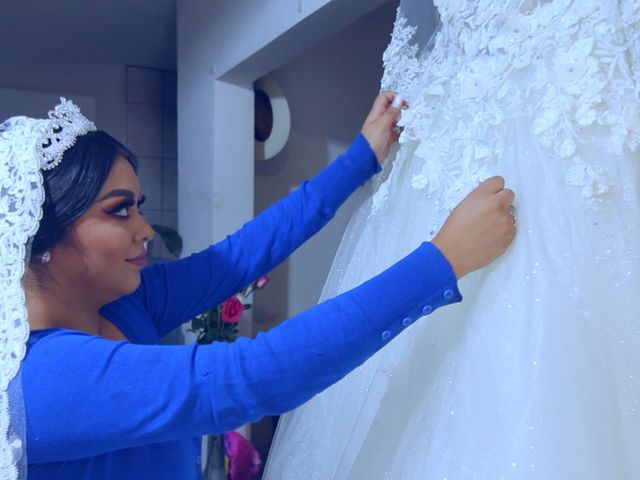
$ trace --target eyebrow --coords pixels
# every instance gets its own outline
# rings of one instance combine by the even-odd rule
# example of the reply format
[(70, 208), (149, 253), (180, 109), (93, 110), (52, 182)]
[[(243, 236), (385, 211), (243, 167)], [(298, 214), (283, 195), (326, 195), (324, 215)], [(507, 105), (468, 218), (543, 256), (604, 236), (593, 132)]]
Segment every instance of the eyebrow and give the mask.
[[(96, 201), (102, 201), (110, 198), (117, 197), (126, 197), (132, 201), (135, 199), (135, 195), (132, 191), (124, 189), (114, 189), (106, 194), (102, 197)], [(144, 199), (144, 196), (140, 197)]]

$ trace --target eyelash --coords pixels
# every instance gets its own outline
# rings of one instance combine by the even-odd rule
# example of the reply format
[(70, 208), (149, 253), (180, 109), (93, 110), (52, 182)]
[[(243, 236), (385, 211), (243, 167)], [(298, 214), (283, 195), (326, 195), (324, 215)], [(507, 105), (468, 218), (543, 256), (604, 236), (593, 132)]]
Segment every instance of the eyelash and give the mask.
[[(129, 216), (128, 211), (126, 215), (121, 215), (117, 212), (121, 212), (123, 210), (127, 210), (135, 205), (132, 201), (127, 201), (120, 204), (113, 209), (108, 213), (123, 218), (128, 218)], [(137, 207), (140, 214), (143, 215), (143, 213), (140, 209), (141, 205), (144, 203), (145, 199), (143, 196), (139, 202), (138, 201)]]

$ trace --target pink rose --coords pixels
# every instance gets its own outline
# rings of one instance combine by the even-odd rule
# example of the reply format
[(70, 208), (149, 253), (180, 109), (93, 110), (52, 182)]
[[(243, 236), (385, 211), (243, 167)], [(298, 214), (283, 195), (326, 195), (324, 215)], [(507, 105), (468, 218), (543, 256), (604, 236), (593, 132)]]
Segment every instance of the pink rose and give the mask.
[(270, 280), (269, 276), (263, 275), (256, 280), (255, 285), (257, 289), (262, 289)]
[(229, 472), (231, 480), (252, 480), (259, 474), (261, 466), (261, 460), (260, 455), (251, 442), (243, 437), (240, 433), (233, 431), (224, 434), (224, 438), (225, 452), (230, 461), (230, 465)]
[(241, 317), (245, 309), (244, 305), (240, 301), (236, 296), (231, 297), (231, 298), (224, 302), (222, 309), (221, 317), (224, 322), (229, 323), (237, 323)]

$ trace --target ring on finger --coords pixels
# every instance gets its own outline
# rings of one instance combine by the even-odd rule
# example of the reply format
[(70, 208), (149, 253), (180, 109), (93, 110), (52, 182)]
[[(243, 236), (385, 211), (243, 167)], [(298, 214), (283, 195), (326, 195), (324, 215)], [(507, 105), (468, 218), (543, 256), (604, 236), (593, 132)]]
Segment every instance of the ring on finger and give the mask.
[(509, 214), (512, 216), (513, 220), (513, 224), (515, 225), (517, 220), (517, 214), (516, 216), (517, 211), (515, 206), (513, 205), (509, 205), (507, 209)]

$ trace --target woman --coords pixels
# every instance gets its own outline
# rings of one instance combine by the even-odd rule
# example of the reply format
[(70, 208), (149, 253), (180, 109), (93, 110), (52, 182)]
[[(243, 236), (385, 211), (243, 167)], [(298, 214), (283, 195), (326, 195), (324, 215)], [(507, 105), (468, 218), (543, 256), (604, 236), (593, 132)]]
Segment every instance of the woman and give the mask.
[(394, 94), (385, 92), (379, 96), (352, 147), (325, 170), (222, 242), (185, 259), (146, 268), (146, 243), (154, 234), (140, 212), (142, 200), (134, 155), (107, 134), (96, 131), (70, 102), (63, 101), (50, 116), (55, 125), (12, 136), (12, 121), (5, 124), (0, 138), (5, 144), (30, 138), (45, 161), (43, 217), (33, 242), (25, 283), (31, 333), (22, 373), (27, 423), (27, 448), (30, 479), (200, 478), (200, 435), (224, 432), (267, 415), (279, 414), (295, 407), (338, 380), (386, 344), (415, 319), (443, 305), (461, 300), (456, 279), (492, 261), (509, 246), (515, 231), (510, 208), (514, 195), (500, 178), (489, 179), (460, 204), (431, 243), (426, 243), (395, 265), (363, 285), (295, 317), (253, 340), (242, 338), (232, 344), (158, 346), (160, 338), (184, 322), (219, 303), (278, 264), (331, 218), (342, 201), (377, 172), (397, 134), (394, 127), (401, 111), (390, 106)]

